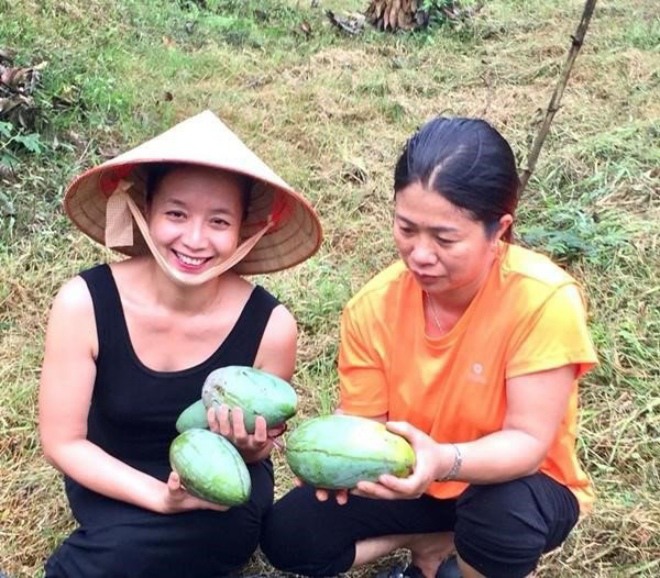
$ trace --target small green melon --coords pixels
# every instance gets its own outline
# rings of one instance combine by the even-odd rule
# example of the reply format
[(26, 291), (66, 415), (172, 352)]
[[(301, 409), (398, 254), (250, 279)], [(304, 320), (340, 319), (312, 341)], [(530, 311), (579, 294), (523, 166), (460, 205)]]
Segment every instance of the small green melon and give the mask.
[(235, 506), (243, 504), (248, 501), (251, 491), (251, 480), (247, 467), (237, 449), (225, 438), (208, 430), (192, 428), (178, 435), (170, 445), (169, 452), (170, 466), (179, 475), (182, 484), (189, 493), (205, 500), (227, 506)]
[(175, 425), (178, 432), (181, 433), (189, 429), (195, 428), (208, 429), (207, 409), (201, 398), (182, 411), (177, 420)]

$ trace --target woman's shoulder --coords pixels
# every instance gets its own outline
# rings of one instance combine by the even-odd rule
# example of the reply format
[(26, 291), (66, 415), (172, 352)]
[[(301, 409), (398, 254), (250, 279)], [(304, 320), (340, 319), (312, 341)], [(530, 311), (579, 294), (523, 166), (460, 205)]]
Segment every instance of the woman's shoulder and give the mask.
[(91, 295), (87, 284), (80, 273), (68, 280), (61, 286), (56, 295), (52, 305), (52, 310), (66, 315), (75, 316), (79, 320), (81, 315), (88, 314), (93, 314), (93, 305)]
[(346, 306), (347, 309), (359, 309), (365, 307), (372, 309), (384, 305), (390, 301), (392, 297), (401, 293), (401, 287), (410, 281), (410, 276), (406, 267), (402, 260), (398, 260), (378, 273), (365, 283), (358, 291), (348, 302)]
[(575, 279), (566, 271), (544, 254), (518, 245), (508, 245), (502, 263), (502, 269), (505, 276), (526, 280), (537, 285), (542, 285), (552, 289), (568, 284), (575, 284)]

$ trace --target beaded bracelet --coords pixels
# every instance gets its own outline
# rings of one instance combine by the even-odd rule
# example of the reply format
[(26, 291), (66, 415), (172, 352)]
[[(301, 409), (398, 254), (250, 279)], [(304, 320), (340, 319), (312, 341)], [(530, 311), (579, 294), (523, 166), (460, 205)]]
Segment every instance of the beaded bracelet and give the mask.
[(462, 454), (458, 446), (452, 443), (455, 453), (453, 465), (449, 471), (444, 477), (439, 480), (440, 482), (455, 480), (459, 473), (462, 463), (463, 459)]

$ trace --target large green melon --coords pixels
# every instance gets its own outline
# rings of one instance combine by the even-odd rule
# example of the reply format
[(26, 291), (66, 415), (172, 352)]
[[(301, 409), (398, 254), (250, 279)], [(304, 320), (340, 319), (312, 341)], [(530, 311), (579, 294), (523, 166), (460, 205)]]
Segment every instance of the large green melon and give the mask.
[(249, 498), (251, 491), (251, 479), (244, 461), (236, 448), (225, 438), (208, 430), (202, 429), (188, 429), (173, 440), (169, 449), (170, 466), (179, 476), (183, 485), (189, 493), (208, 501), (228, 506), (236, 506), (245, 503)]
[(207, 376), (202, 389), (202, 398), (204, 406), (208, 408), (221, 404), (227, 404), (230, 408), (239, 407), (243, 410), (245, 427), (248, 433), (253, 433), (255, 429), (255, 420), (257, 416), (263, 416), (269, 429), (282, 424), (296, 414), (297, 402), (297, 395), (292, 386), (286, 381), (274, 375), (252, 367), (242, 366), (227, 366), (213, 371)]
[(349, 489), (355, 487), (358, 481), (376, 481), (380, 475), (387, 473), (400, 477), (405, 477), (411, 473), (415, 462), (415, 454), (409, 442), (404, 438), (387, 430), (384, 424), (367, 418), (344, 415), (327, 415), (305, 421), (287, 436), (286, 445), (286, 459), (289, 466), (296, 476), (304, 482), (317, 488), (336, 489)]

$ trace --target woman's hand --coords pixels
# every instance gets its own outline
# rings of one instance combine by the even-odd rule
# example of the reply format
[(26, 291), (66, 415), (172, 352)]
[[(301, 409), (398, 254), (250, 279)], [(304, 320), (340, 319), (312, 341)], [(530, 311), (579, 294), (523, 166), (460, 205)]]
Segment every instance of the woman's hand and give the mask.
[[(406, 438), (412, 446), (416, 456), (415, 468), (411, 475), (405, 478), (399, 478), (393, 475), (382, 475), (377, 482), (359, 481), (356, 488), (331, 490), (317, 488), (314, 493), (319, 501), (326, 501), (334, 498), (339, 505), (346, 504), (350, 495), (354, 495), (367, 498), (386, 499), (415, 499), (421, 496), (432, 482), (449, 471), (453, 463), (454, 453), (450, 445), (439, 444), (422, 431), (405, 422), (386, 422), (389, 430)], [(305, 483), (296, 478), (294, 483), (299, 487)]]
[(386, 499), (415, 499), (421, 496), (432, 482), (441, 477), (451, 469), (454, 454), (450, 446), (439, 444), (422, 431), (405, 422), (387, 422), (387, 429), (407, 439), (412, 446), (416, 457), (416, 462), (412, 474), (405, 478), (401, 478), (387, 474), (380, 476), (378, 482), (361, 481), (351, 493), (364, 497)]
[(198, 498), (189, 494), (181, 484), (179, 476), (176, 472), (171, 472), (167, 481), (165, 491), (163, 502), (163, 513), (177, 513), (191, 510), (206, 509), (220, 511), (226, 511), (230, 507), (221, 505)]
[[(340, 505), (344, 505), (347, 503), (350, 490), (346, 489), (338, 489), (334, 490), (318, 488), (315, 488), (315, 495), (318, 500), (324, 502), (332, 498)], [(294, 482), (297, 487), (301, 487), (305, 485), (303, 481), (296, 477), (294, 478)]]
[(247, 464), (267, 458), (276, 442), (276, 438), (286, 430), (286, 423), (275, 428), (268, 430), (265, 418), (258, 416), (255, 421), (255, 430), (253, 434), (248, 434), (245, 427), (243, 411), (239, 408), (231, 408), (225, 404), (221, 404), (214, 408), (209, 409), (207, 415), (210, 429), (226, 438), (238, 449)]

